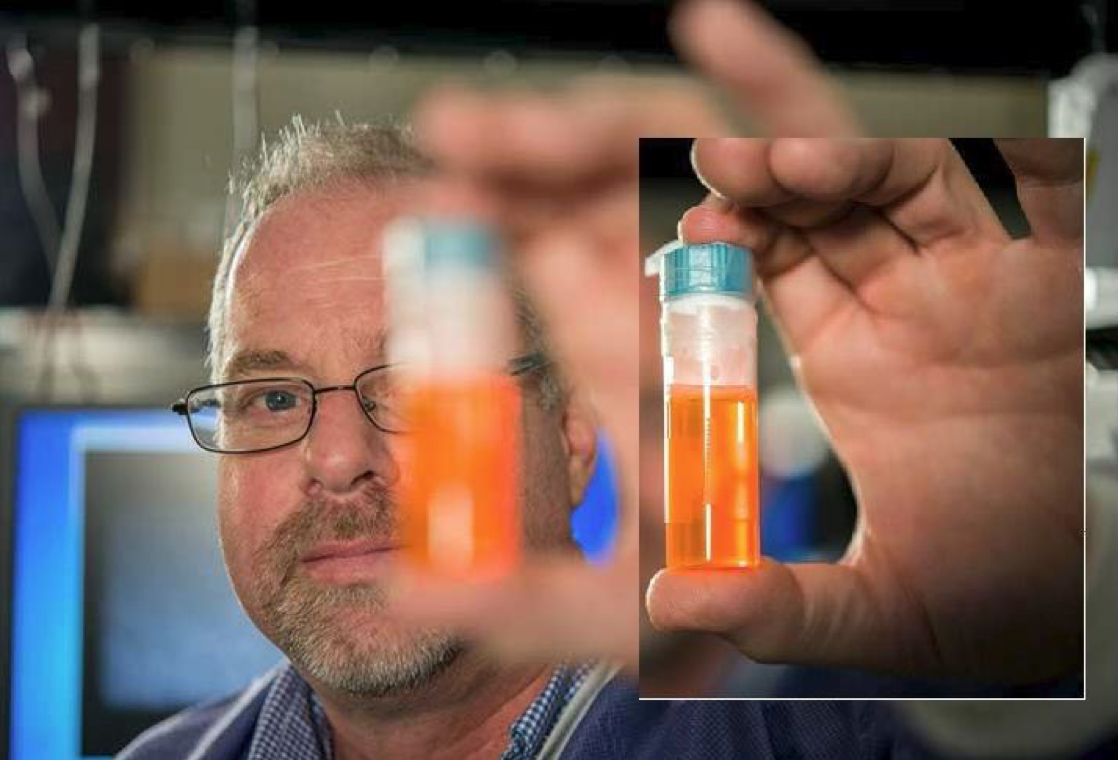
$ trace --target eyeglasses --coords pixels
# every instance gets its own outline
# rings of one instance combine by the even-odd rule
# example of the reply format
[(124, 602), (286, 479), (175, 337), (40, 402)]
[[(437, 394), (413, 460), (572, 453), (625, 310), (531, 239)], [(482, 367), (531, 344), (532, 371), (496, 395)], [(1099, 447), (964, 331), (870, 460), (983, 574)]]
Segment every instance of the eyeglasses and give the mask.
[[(366, 370), (356, 376), (351, 384), (317, 388), (308, 381), (297, 377), (262, 378), (209, 385), (193, 389), (171, 406), (171, 411), (186, 418), (193, 438), (200, 447), (213, 453), (236, 454), (257, 453), (281, 448), (302, 440), (309, 432), (314, 421), (319, 395), (336, 391), (353, 391), (363, 415), (382, 432), (400, 434), (409, 432), (409, 424), (402, 401), (409, 381), (399, 365), (381, 365)], [(534, 352), (512, 359), (505, 368), (509, 375), (518, 376), (544, 367), (550, 362), (543, 353)]]

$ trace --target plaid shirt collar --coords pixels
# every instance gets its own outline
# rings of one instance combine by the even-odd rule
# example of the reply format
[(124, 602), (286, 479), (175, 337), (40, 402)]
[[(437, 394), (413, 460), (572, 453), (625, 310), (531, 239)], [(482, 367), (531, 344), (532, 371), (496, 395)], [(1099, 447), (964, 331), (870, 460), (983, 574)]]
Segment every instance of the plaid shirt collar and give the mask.
[[(288, 663), (276, 677), (262, 706), (246, 760), (270, 760), (281, 757), (291, 760), (334, 760), (330, 729), (322, 708), (309, 686)], [(570, 665), (563, 664), (555, 668), (548, 682), (537, 697), (511, 725), (509, 731), (509, 742), (499, 760), (532, 760), (541, 749), (560, 714), (592, 668), (592, 664)]]
[(509, 731), (510, 741), (500, 760), (532, 760), (543, 746), (563, 709), (569, 702), (591, 669), (593, 664), (565, 665), (557, 666), (548, 682), (538, 696), (512, 724)]

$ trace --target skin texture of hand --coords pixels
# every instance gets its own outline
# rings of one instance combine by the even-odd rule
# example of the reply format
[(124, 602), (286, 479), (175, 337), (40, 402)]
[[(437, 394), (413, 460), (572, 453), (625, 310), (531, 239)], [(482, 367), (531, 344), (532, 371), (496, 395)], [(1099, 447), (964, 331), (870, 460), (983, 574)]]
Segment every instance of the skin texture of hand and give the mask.
[(1082, 652), (1082, 154), (1079, 140), (1007, 141), (999, 145), (1016, 178), (1032, 235), (1011, 241), (951, 144), (941, 140), (697, 140), (692, 161), (713, 196), (684, 216), (679, 229), (687, 241), (728, 240), (748, 247), (797, 372), (855, 486), (860, 513), (854, 540), (841, 564), (766, 564), (754, 571), (718, 573), (660, 572), (646, 598), (655, 625), (718, 632), (757, 660), (850, 666), (904, 673), (1029, 682), (1076, 671)]

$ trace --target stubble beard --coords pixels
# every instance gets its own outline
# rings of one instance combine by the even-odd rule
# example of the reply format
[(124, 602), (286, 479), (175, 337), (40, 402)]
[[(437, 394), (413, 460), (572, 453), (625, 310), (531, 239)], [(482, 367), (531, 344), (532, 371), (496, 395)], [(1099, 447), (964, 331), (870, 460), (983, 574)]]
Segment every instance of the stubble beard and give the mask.
[(390, 495), (382, 489), (367, 488), (359, 502), (344, 506), (310, 501), (282, 523), (258, 554), (254, 566), (265, 569), (252, 582), (259, 603), (260, 627), (299, 670), (335, 690), (364, 697), (382, 697), (412, 693), (444, 672), (464, 650), (463, 641), (441, 629), (399, 628), (386, 615), (386, 593), (376, 581), (337, 585), (317, 583), (301, 569), (300, 557), (307, 548), (323, 540), (351, 540), (361, 538), (380, 538), (393, 535), (395, 508)]

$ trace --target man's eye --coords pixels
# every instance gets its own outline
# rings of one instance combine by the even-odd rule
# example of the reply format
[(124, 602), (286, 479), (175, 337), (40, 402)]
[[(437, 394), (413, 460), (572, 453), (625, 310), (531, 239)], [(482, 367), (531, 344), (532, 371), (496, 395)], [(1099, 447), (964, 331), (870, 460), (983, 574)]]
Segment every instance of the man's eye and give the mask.
[(272, 412), (279, 412), (292, 410), (298, 406), (299, 399), (297, 395), (289, 391), (283, 390), (268, 390), (258, 393), (251, 401), (251, 405)]

